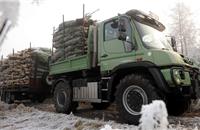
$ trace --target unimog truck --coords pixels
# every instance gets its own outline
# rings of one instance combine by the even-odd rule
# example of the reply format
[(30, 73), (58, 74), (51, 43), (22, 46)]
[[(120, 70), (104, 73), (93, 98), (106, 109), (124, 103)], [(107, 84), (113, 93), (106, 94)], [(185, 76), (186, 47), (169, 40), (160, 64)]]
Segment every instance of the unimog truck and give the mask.
[[(199, 82), (200, 80), (199, 69), (187, 58), (173, 50), (175, 43), (174, 38), (169, 42), (163, 32), (165, 30), (165, 26), (160, 22), (152, 17), (138, 10), (130, 10), (124, 14), (120, 14), (117, 16), (98, 23), (86, 18), (61, 23), (53, 36), (53, 47), (56, 48), (51, 56), (50, 71), (49, 73), (52, 80), (52, 91), (54, 95), (54, 101), (57, 112), (66, 113), (68, 114), (74, 111), (78, 105), (78, 102), (90, 102), (95, 109), (106, 109), (111, 103), (115, 105), (118, 112), (120, 121), (131, 124), (138, 124), (142, 105), (151, 103), (154, 100), (162, 100), (166, 103), (169, 114), (175, 115), (179, 115), (185, 112), (188, 108), (192, 99), (197, 99), (199, 96)], [(82, 27), (81, 39), (76, 38), (77, 32), (72, 32), (76, 29), (75, 25)], [(78, 49), (83, 51), (79, 53)]]

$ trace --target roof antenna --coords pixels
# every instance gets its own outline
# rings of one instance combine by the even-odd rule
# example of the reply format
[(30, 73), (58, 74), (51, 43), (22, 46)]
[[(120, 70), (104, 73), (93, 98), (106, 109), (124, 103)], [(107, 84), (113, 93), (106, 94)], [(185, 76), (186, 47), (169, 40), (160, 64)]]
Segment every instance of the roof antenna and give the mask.
[(90, 13), (85, 14), (87, 15), (85, 16), (90, 17), (95, 13), (97, 12), (101, 9), (96, 9), (96, 10)]

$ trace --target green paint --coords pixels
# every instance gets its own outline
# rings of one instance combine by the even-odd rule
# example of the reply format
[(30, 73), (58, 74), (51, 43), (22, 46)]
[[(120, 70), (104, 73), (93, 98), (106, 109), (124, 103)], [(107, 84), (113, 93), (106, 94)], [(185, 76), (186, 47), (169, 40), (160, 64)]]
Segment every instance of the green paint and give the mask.
[(87, 55), (83, 55), (85, 56), (82, 56), (70, 59), (67, 59), (63, 61), (52, 64), (50, 64), (50, 75), (60, 74), (68, 72), (80, 70), (87, 69), (89, 68)]
[[(131, 34), (129, 40), (133, 43), (129, 43), (135, 47), (130, 51), (126, 51), (125, 48), (126, 43), (118, 38), (114, 38), (109, 40), (105, 40), (104, 36), (106, 32), (105, 29), (105, 25), (110, 22), (118, 19), (118, 17), (114, 17), (105, 21), (98, 23), (97, 27), (98, 33), (97, 32), (98, 44), (98, 66), (100, 66), (100, 70), (102, 73), (107, 71), (108, 72), (112, 70), (118, 65), (126, 63), (137, 62), (137, 60), (148, 61), (153, 63), (159, 67), (165, 66), (169, 66), (178, 65), (184, 67), (186, 66), (192, 68), (196, 66), (186, 63), (179, 53), (173, 51), (170, 47), (166, 48), (162, 48), (158, 43), (144, 43), (149, 40), (152, 40), (150, 36), (157, 32), (162, 35), (162, 32), (156, 31), (155, 32), (146, 25), (139, 30), (137, 26), (142, 26), (133, 19), (126, 15), (123, 16), (126, 16), (130, 25), (129, 29)], [(87, 43), (88, 47), (88, 51), (87, 55), (79, 57), (69, 59), (56, 63), (50, 65), (50, 75), (59, 74), (86, 69), (90, 70), (91, 66), (91, 60), (93, 44), (93, 30), (91, 25), (89, 31)], [(160, 69), (163, 75), (170, 87), (175, 87), (175, 84), (182, 86), (191, 86), (190, 76), (188, 72), (184, 70), (185, 79), (181, 79), (180, 75), (172, 75), (171, 71), (171, 67), (169, 67), (164, 69)], [(152, 46), (150, 44), (158, 44), (158, 47)], [(147, 35), (141, 35), (146, 32), (150, 33)], [(177, 69), (173, 69), (174, 74)], [(141, 29), (144, 29), (143, 32), (141, 32)], [(174, 78), (175, 82), (171, 79)], [(177, 81), (180, 80), (180, 84), (179, 81)]]

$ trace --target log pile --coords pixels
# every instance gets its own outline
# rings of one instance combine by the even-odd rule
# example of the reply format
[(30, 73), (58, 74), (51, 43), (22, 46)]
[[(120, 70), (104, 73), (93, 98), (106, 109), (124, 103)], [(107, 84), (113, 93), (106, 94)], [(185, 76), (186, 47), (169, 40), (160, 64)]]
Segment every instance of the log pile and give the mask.
[(94, 21), (93, 20), (81, 19), (75, 19), (77, 20), (73, 20), (64, 22), (61, 24), (59, 26), (56, 30), (53, 35), (53, 46), (55, 49), (55, 51), (51, 58), (51, 62), (55, 62), (64, 60), (65, 59), (83, 55), (87, 53), (87, 46), (86, 42), (90, 25), (92, 25)]
[(25, 86), (30, 85), (30, 80), (34, 78), (42, 78), (43, 74), (48, 72), (48, 58), (50, 55), (50, 51), (49, 49), (41, 48), (33, 48), (29, 49), (26, 49), (10, 55), (8, 55), (8, 58), (0, 61), (0, 87), (8, 87)]

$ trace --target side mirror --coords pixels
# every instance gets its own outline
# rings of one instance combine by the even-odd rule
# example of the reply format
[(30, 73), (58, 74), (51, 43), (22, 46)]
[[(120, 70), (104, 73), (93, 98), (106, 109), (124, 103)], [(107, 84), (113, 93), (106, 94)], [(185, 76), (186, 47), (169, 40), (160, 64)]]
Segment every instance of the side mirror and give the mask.
[(121, 17), (119, 17), (118, 26), (118, 39), (121, 40), (126, 41), (127, 37), (126, 30), (126, 23), (125, 19), (124, 19)]
[(118, 39), (124, 41), (128, 40), (127, 39), (127, 34), (123, 32), (119, 32), (118, 35)]
[(113, 29), (117, 29), (118, 27), (118, 21), (114, 20), (111, 25), (111, 26)]
[(120, 17), (119, 20), (118, 24), (119, 32), (126, 32), (126, 23), (125, 19)]
[(176, 41), (174, 36), (172, 36), (171, 39), (171, 45), (173, 49), (173, 50), (177, 52), (177, 50)]

